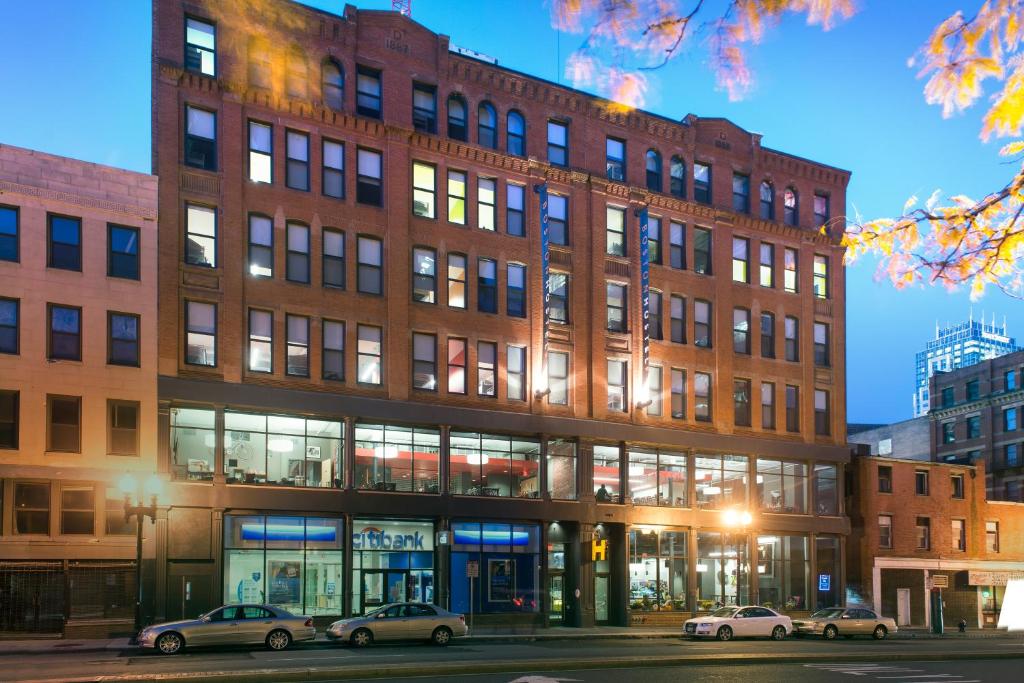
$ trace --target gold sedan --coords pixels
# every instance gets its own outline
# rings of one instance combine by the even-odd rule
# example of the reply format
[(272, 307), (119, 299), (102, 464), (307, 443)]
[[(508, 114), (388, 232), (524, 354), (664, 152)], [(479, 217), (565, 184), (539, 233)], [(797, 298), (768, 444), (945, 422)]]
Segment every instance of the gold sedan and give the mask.
[(897, 632), (897, 625), (893, 619), (879, 616), (872, 609), (835, 607), (820, 610), (803, 619), (793, 620), (794, 634), (798, 636), (809, 635), (819, 635), (826, 640), (833, 640), (841, 635), (848, 638), (858, 635), (870, 635), (879, 640), (886, 638), (888, 634)]

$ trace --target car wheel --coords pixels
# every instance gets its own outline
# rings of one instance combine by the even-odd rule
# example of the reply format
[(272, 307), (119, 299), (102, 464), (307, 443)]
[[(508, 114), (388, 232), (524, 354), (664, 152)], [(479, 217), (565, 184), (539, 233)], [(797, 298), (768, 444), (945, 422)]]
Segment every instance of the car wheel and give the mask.
[(350, 641), (353, 646), (358, 647), (364, 647), (372, 643), (373, 639), (372, 633), (368, 629), (360, 628), (355, 631), (351, 636)]
[(777, 641), (783, 640), (786, 636), (786, 632), (785, 627), (780, 625), (773, 628), (771, 635), (771, 639)]
[(722, 626), (717, 632), (717, 639), (720, 641), (730, 641), (733, 637), (733, 632), (731, 628), (727, 626)]
[(156, 649), (160, 654), (171, 655), (179, 653), (184, 648), (184, 640), (179, 634), (172, 632), (168, 632), (159, 636), (156, 641)]
[(450, 642), (453, 634), (449, 628), (441, 626), (437, 628), (433, 631), (431, 639), (434, 644), (440, 646), (447, 646)]
[(272, 650), (279, 651), (287, 649), (290, 645), (292, 639), (290, 635), (287, 631), (280, 629), (276, 629), (268, 634), (265, 642), (267, 647)]
[(829, 625), (825, 627), (822, 633), (823, 638), (827, 640), (834, 640), (838, 635), (838, 629), (833, 625)]
[(873, 632), (873, 637), (877, 640), (881, 640), (887, 638), (887, 628), (882, 625), (877, 625)]

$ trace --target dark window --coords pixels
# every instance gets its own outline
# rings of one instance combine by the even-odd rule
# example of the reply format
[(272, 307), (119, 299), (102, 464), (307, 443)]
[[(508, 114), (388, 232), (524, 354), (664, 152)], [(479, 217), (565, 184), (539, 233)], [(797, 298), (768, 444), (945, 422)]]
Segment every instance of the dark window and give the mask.
[(762, 312), (761, 317), (760, 331), (761, 333), (761, 355), (765, 358), (775, 358), (775, 317), (773, 313), (767, 312)]
[(286, 134), (286, 153), (287, 157), (286, 176), (286, 184), (288, 188), (306, 191), (310, 190), (309, 153), (309, 136), (305, 133), (288, 130)]
[(610, 359), (607, 362), (607, 409), (611, 412), (628, 412), (628, 389), (627, 370), (628, 366), (626, 361)]
[(815, 389), (814, 395), (815, 434), (821, 436), (828, 436), (831, 432), (830, 397), (828, 391)]
[(249, 180), (253, 182), (272, 183), (273, 179), (273, 140), (272, 125), (254, 121), (248, 121), (248, 144)]
[(488, 313), (497, 313), (497, 265), (495, 260), (484, 258), (478, 259), (478, 311)]
[(816, 366), (825, 367), (830, 367), (829, 348), (829, 326), (825, 323), (815, 322), (813, 331), (814, 337), (814, 362)]
[(892, 515), (879, 515), (878, 520), (879, 542), (879, 547), (883, 549), (892, 549)]
[(626, 256), (626, 238), (625, 234), (626, 226), (626, 209), (613, 206), (608, 206), (606, 212), (606, 253), (610, 255), (621, 256)]
[(1016, 467), (1019, 463), (1019, 444), (1007, 444), (1004, 448), (1004, 462), (1007, 467)]
[(135, 228), (110, 224), (108, 228), (108, 276), (138, 280), (140, 276), (139, 259), (139, 230)]
[(211, 171), (217, 171), (216, 136), (216, 113), (186, 105), (186, 128), (184, 158), (187, 165)]
[(660, 153), (655, 150), (648, 150), (645, 157), (646, 186), (650, 191), (662, 192), (662, 163)]
[(60, 533), (68, 535), (92, 535), (95, 530), (95, 495), (93, 487), (63, 485), (61, 492), (61, 524)]
[(518, 236), (525, 236), (525, 188), (520, 185), (509, 183), (506, 186), (506, 230), (509, 235)]
[(813, 470), (814, 479), (813, 483), (814, 489), (814, 512), (818, 515), (839, 515), (839, 503), (837, 482), (838, 470), (837, 466), (825, 464), (815, 464)]
[(135, 456), (139, 455), (139, 414), (140, 406), (139, 402), (108, 400), (108, 453), (114, 455)]
[(139, 315), (109, 312), (108, 317), (108, 363), (116, 365), (140, 366), (140, 353), (139, 332), (140, 320)]
[(971, 380), (966, 383), (966, 396), (968, 401), (978, 400), (980, 394), (980, 385), (978, 380)]
[(800, 432), (799, 388), (788, 384), (785, 388), (786, 416), (786, 430), (789, 432)]
[(357, 202), (377, 206), (382, 206), (382, 155), (378, 151), (359, 148), (357, 152)]
[(381, 240), (371, 237), (359, 236), (357, 250), (358, 254), (357, 275), (357, 290), (362, 293), (377, 294), (383, 294), (382, 265), (383, 246)]
[(694, 344), (699, 347), (708, 348), (712, 348), (712, 305), (709, 301), (697, 299), (694, 303)]
[(526, 265), (510, 263), (507, 266), (507, 311), (509, 316), (524, 318), (526, 317)]
[(751, 426), (751, 382), (747, 379), (734, 379), (734, 424), (737, 426), (743, 426), (747, 427)]
[(49, 534), (50, 518), (50, 483), (22, 482), (15, 482), (14, 491), (15, 531), (19, 534)]
[(412, 164), (412, 184), (413, 188), (412, 201), (412, 212), (415, 216), (432, 219), (436, 217), (436, 169), (434, 165), (415, 160)]
[(413, 87), (413, 106), (412, 117), (415, 130), (426, 133), (432, 134), (436, 133), (437, 121), (436, 86), (415, 83)]
[(563, 167), (568, 166), (568, 124), (552, 121), (547, 121), (547, 151), (548, 161), (552, 164)]
[(732, 201), (733, 210), (742, 213), (749, 213), (750, 208), (749, 204), (750, 196), (750, 177), (746, 175), (734, 173), (732, 183), (733, 198)]
[(185, 301), (186, 338), (186, 353), (185, 362), (189, 364), (212, 367), (216, 366), (217, 309), (215, 304), (191, 301)]
[(19, 449), (19, 391), (0, 390), (0, 449)]
[(327, 380), (344, 381), (345, 377), (345, 340), (346, 326), (344, 322), (334, 321), (324, 319), (322, 325), (322, 377)]
[(381, 71), (361, 66), (357, 66), (357, 111), (359, 115), (377, 119), (381, 118)]
[(761, 423), (762, 429), (769, 430), (776, 430), (775, 404), (775, 384), (771, 382), (762, 382), (761, 387)]
[(953, 406), (955, 402), (954, 391), (954, 387), (944, 387), (941, 391), (941, 407), (949, 407)]
[(344, 72), (342, 66), (337, 62), (332, 59), (326, 59), (322, 64), (322, 97), (327, 107), (336, 110), (342, 110), (344, 102)]
[(815, 193), (813, 206), (815, 221), (814, 228), (819, 228), (826, 225), (830, 219), (830, 197), (827, 195)]
[(326, 228), (323, 231), (323, 249), (322, 278), (324, 286), (342, 289), (346, 288), (345, 237), (345, 232)]
[(711, 375), (706, 373), (698, 372), (694, 372), (694, 393), (695, 397), (694, 416), (697, 421), (708, 422), (712, 421), (712, 390)]
[(694, 228), (694, 272), (704, 275), (712, 275), (712, 236), (710, 230), (703, 228)]
[(957, 474), (955, 475), (951, 475), (951, 497), (955, 499), (964, 499), (964, 479), (963, 475)]
[(626, 142), (616, 138), (606, 137), (606, 177), (610, 180), (624, 182), (626, 178)]
[(563, 246), (568, 245), (568, 228), (567, 224), (568, 202), (568, 198), (564, 196), (553, 194), (548, 194), (548, 231), (550, 243)]
[(670, 193), (681, 198), (686, 198), (686, 166), (684, 161), (678, 156), (672, 156), (670, 163)]
[(250, 309), (249, 314), (248, 369), (252, 372), (269, 373), (273, 372), (273, 313), (269, 311)]
[(672, 268), (679, 269), (686, 269), (686, 252), (685, 225), (677, 222), (670, 222), (669, 244), (670, 248), (670, 255), (669, 264)]
[(497, 117), (495, 109), (489, 102), (482, 102), (478, 108), (478, 145), (492, 149), (497, 149)]
[(917, 548), (926, 550), (930, 548), (930, 519), (926, 517), (917, 517), (916, 520), (917, 542)]
[(48, 409), (48, 429), (47, 450), (54, 452), (80, 452), (81, 448), (80, 434), (81, 420), (81, 397), (49, 395), (47, 399)]
[(16, 299), (0, 298), (0, 353), (9, 354), (18, 354), (20, 343), (19, 327), (20, 309), (20, 301)]
[(955, 422), (947, 422), (942, 424), (943, 443), (955, 443)]
[(82, 267), (82, 241), (81, 222), (80, 218), (48, 214), (48, 266), (52, 268), (81, 271)]
[(308, 377), (309, 373), (309, 318), (304, 316), (288, 315), (286, 317), (286, 375)]
[(627, 286), (622, 284), (612, 283), (606, 283), (606, 296), (607, 300), (606, 311), (606, 327), (608, 331), (617, 332), (626, 332), (628, 323), (627, 308)]
[(549, 319), (554, 322), (569, 323), (569, 275), (564, 273), (552, 272), (549, 276)]
[(787, 187), (784, 192), (783, 200), (784, 204), (784, 222), (789, 225), (796, 226), (798, 223), (799, 215), (798, 196), (795, 190), (791, 187)]
[(52, 359), (75, 360), (81, 360), (82, 347), (81, 328), (81, 308), (48, 304), (49, 330), (48, 358)]
[(967, 417), (967, 438), (970, 439), (981, 438), (981, 419), (979, 415), (975, 415)]
[(511, 400), (526, 401), (526, 347), (507, 345), (507, 398)]
[(289, 222), (286, 227), (287, 252), (286, 257), (286, 279), (293, 282), (308, 284), (310, 280), (310, 240), (309, 227), (302, 224)]
[(526, 156), (525, 135), (525, 121), (522, 115), (518, 112), (513, 110), (508, 113), (507, 118), (507, 140), (506, 151), (512, 155), (521, 156)]
[(11, 261), (16, 262), (20, 260), (19, 247), (19, 208), (9, 206), (0, 206), (0, 261)]
[(759, 215), (761, 219), (768, 220), (774, 220), (775, 216), (774, 205), (774, 188), (769, 182), (763, 181), (760, 185), (759, 193), (760, 205), (760, 210)]
[(497, 392), (496, 363), (497, 345), (493, 342), (479, 341), (477, 351), (477, 365), (478, 381), (477, 394), (483, 396), (495, 397)]
[(661, 228), (662, 222), (660, 217), (653, 216), (649, 216), (648, 221), (648, 241), (649, 263), (659, 265), (662, 263), (662, 249)]
[(878, 466), (878, 491), (882, 493), (892, 493), (892, 466)]
[(795, 362), (799, 362), (799, 322), (797, 318), (790, 316), (786, 316), (784, 322), (784, 332), (785, 360)]
[(213, 77), (216, 73), (216, 35), (215, 26), (211, 23), (186, 16), (185, 25), (185, 68), (190, 71)]
[(662, 311), (662, 293), (658, 291), (652, 290), (649, 293), (649, 330), (650, 338), (654, 340), (663, 340)]
[(679, 296), (673, 294), (670, 298), (670, 340), (675, 343), (686, 344), (686, 298)]
[(671, 395), (671, 416), (675, 419), (686, 419), (686, 370), (683, 369), (671, 368), (671, 385), (670, 389)]
[(257, 214), (249, 214), (249, 274), (258, 277), (273, 277), (273, 225), (270, 217)]
[(448, 132), (448, 137), (460, 141), (467, 141), (467, 116), (465, 100), (460, 96), (454, 94), (448, 97), (447, 106)]
[(693, 167), (693, 192), (695, 201), (708, 204), (712, 203), (712, 170), (710, 165), (698, 162), (694, 162)]
[(733, 321), (733, 329), (734, 353), (749, 355), (751, 351), (750, 338), (750, 313), (749, 309), (743, 308), (734, 308)]
[(436, 250), (418, 247), (413, 249), (413, 262), (412, 297), (413, 301), (432, 304), (436, 302)]
[(185, 209), (185, 226), (186, 230), (185, 241), (185, 260), (187, 264), (214, 268), (217, 264), (217, 225), (216, 210), (212, 208), (188, 203)]
[(322, 139), (322, 193), (326, 196), (342, 200), (345, 196), (345, 149), (344, 144), (327, 139)]

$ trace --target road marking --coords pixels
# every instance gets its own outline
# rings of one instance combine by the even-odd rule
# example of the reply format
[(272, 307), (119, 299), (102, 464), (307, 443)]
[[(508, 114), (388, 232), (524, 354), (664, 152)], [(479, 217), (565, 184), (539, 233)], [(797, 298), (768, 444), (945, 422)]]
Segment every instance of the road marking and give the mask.
[(890, 679), (929, 678), (956, 678), (958, 679), (963, 677), (961, 675), (945, 674), (919, 674), (921, 675), (904, 676), (906, 675), (896, 676), (882, 676), (876, 677), (882, 679)]

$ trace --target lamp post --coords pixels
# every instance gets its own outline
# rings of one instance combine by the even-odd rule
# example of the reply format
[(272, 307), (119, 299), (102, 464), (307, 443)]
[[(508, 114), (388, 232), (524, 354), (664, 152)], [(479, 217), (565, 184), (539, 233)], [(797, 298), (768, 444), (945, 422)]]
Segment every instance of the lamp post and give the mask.
[[(743, 543), (737, 554), (737, 579), (744, 570), (744, 566), (748, 567), (745, 573), (749, 575), (749, 539), (747, 535), (747, 531), (753, 521), (751, 513), (747, 510), (736, 508), (725, 509), (723, 516), (723, 522), (726, 527), (739, 531)], [(751, 585), (751, 579), (747, 575), (746, 578), (749, 592)], [(739, 602), (739, 584), (737, 580), (737, 602)]]
[[(156, 475), (149, 476), (142, 487), (133, 474), (126, 474), (119, 480), (119, 487), (124, 497), (124, 513), (126, 522), (134, 516), (136, 520), (136, 590), (134, 612), (134, 631), (133, 642), (142, 627), (142, 561), (143, 539), (143, 523), (146, 517), (150, 517), (151, 523), (155, 524), (156, 511), (158, 498), (162, 488), (162, 480)], [(149, 505), (143, 503), (148, 496)]]

